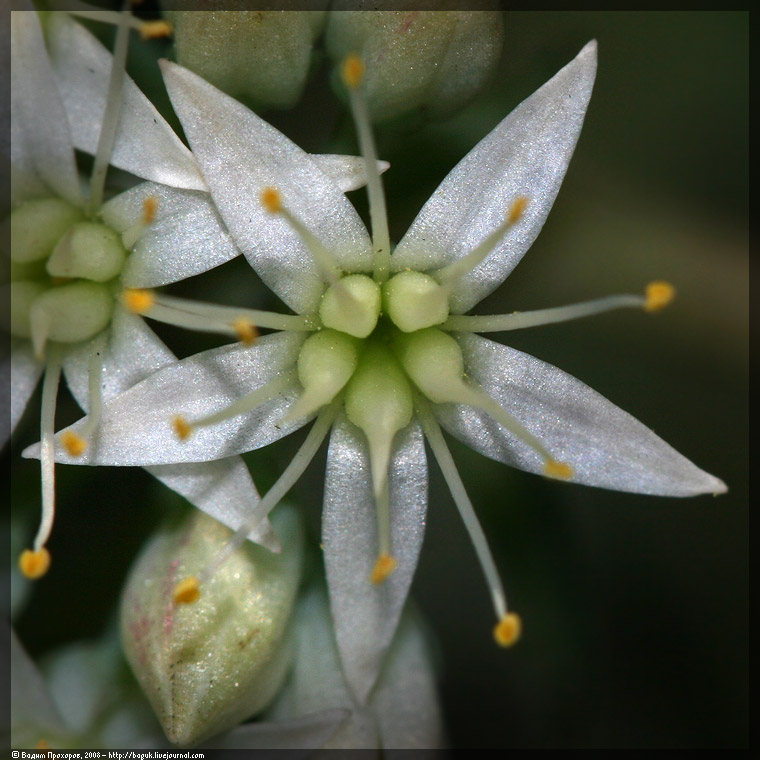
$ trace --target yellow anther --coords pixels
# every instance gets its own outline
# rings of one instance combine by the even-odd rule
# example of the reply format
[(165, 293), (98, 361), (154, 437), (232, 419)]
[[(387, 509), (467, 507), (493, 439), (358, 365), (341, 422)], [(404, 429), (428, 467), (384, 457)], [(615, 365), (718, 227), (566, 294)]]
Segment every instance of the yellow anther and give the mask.
[(40, 739), (36, 744), (34, 748), (37, 749), (49, 749), (50, 747), (49, 743), (44, 739)]
[(522, 216), (528, 204), (528, 198), (522, 195), (515, 200), (510, 208), (508, 215), (508, 224), (515, 224)]
[(133, 313), (142, 314), (146, 314), (155, 305), (155, 295), (153, 291), (148, 289), (126, 289), (123, 293), (123, 302), (126, 308)]
[(49, 551), (44, 547), (36, 551), (30, 550), (23, 551), (19, 558), (18, 566), (21, 572), (26, 578), (34, 580), (39, 578), (45, 575), (50, 567), (51, 559)]
[(83, 454), (87, 447), (87, 441), (77, 434), (72, 431), (65, 431), (61, 437), (61, 441), (68, 454), (71, 456), (78, 457)]
[(200, 584), (196, 576), (189, 576), (176, 585), (173, 592), (173, 599), (176, 604), (189, 604), (198, 600), (201, 596), (200, 589)]
[(262, 204), (267, 211), (271, 213), (279, 213), (282, 209), (282, 200), (280, 192), (275, 187), (266, 187), (261, 192), (260, 198)]
[(155, 219), (159, 203), (157, 196), (147, 196), (143, 202), (143, 214), (142, 219), (144, 224), (148, 225), (152, 223)]
[(670, 283), (663, 281), (655, 281), (648, 284), (645, 291), (645, 295), (646, 301), (643, 308), (648, 312), (654, 312), (662, 309), (669, 305), (673, 300), (675, 296), (675, 289)]
[(186, 440), (190, 435), (193, 429), (192, 425), (182, 415), (176, 415), (171, 422), (177, 437), (182, 441)]
[(356, 89), (361, 85), (365, 71), (365, 67), (361, 58), (355, 54), (349, 54), (344, 59), (341, 65), (341, 77), (345, 85), (352, 89)]
[(565, 480), (572, 478), (574, 474), (574, 470), (569, 464), (553, 460), (547, 460), (544, 466), (543, 471), (544, 475), (554, 478)]
[(164, 20), (163, 19), (145, 21), (140, 24), (139, 31), (142, 39), (146, 40), (171, 36), (173, 32), (173, 28), (171, 24)]
[(504, 647), (509, 647), (516, 643), (520, 637), (522, 628), (522, 622), (520, 617), (514, 613), (508, 613), (497, 623), (493, 630), (494, 639), (499, 646)]
[(253, 345), (259, 337), (259, 332), (254, 323), (249, 319), (245, 317), (239, 317), (232, 322), (231, 325), (235, 331), (240, 341), (245, 345)]
[(380, 554), (378, 557), (371, 574), (370, 579), (373, 584), (379, 584), (383, 582), (393, 573), (397, 566), (397, 560), (388, 554)]

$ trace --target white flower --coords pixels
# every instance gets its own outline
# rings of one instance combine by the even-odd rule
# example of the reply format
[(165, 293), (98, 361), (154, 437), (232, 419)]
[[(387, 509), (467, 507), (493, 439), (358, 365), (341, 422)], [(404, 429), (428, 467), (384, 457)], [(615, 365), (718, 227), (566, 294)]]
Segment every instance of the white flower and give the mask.
[[(443, 181), (391, 255), (382, 187), (374, 166), (375, 153), (360, 84), (363, 69), (360, 60), (350, 57), (343, 68), (368, 169), (372, 238), (339, 188), (295, 145), (257, 116), (192, 73), (173, 64), (164, 64), (164, 76), (174, 105), (215, 202), (235, 242), (262, 279), (297, 315), (264, 314), (261, 325), (281, 331), (262, 338), (255, 347), (228, 346), (198, 354), (163, 369), (106, 404), (97, 446), (79, 461), (113, 465), (160, 465), (221, 459), (263, 446), (299, 428), (316, 412), (316, 420), (298, 454), (238, 532), (237, 542), (273, 508), (301, 474), (330, 430), (322, 531), (331, 609), (346, 680), (358, 704), (366, 705), (407, 596), (423, 538), (427, 500), (426, 437), (440, 465), (474, 543), (488, 581), (497, 617), (496, 641), (507, 646), (519, 637), (520, 619), (508, 611), (504, 592), (485, 540), (438, 425), (483, 454), (528, 471), (616, 490), (677, 496), (722, 492), (725, 484), (696, 467), (640, 423), (576, 379), (539, 360), (474, 334), (560, 321), (625, 306), (655, 311), (673, 297), (670, 285), (654, 283), (645, 296), (621, 295), (573, 306), (514, 315), (469, 318), (463, 314), (501, 284), (536, 238), (556, 197), (579, 134), (596, 73), (596, 45), (592, 42), (567, 66), (503, 120)], [(163, 301), (162, 307), (214, 319), (220, 307)]]

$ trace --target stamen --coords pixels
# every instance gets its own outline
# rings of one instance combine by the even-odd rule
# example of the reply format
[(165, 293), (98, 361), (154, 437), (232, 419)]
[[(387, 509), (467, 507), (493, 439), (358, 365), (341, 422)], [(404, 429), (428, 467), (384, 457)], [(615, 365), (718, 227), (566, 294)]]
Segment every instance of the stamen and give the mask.
[(172, 426), (178, 438), (183, 441), (187, 439), (195, 428), (215, 425), (237, 416), (244, 414), (273, 398), (295, 381), (296, 374), (295, 370), (290, 370), (275, 377), (264, 385), (230, 404), (220, 411), (194, 421), (190, 422), (182, 415), (175, 416), (172, 420)]
[(397, 560), (388, 554), (380, 554), (378, 557), (370, 578), (371, 582), (376, 585), (385, 581), (393, 572), (397, 566)]
[(509, 647), (517, 642), (521, 634), (522, 626), (522, 622), (520, 617), (513, 613), (509, 613), (502, 618), (494, 628), (493, 634), (498, 645), (504, 647)]
[(281, 195), (278, 189), (273, 187), (267, 187), (262, 190), (260, 195), (261, 203), (268, 212), (274, 214), (281, 214), (299, 236), (309, 251), (314, 261), (327, 281), (333, 285), (339, 282), (343, 272), (337, 261), (332, 254), (308, 229), (297, 217), (284, 206)]
[(21, 572), (25, 577), (31, 580), (35, 580), (45, 575), (49, 570), (51, 559), (49, 551), (43, 547), (36, 551), (28, 550), (24, 550), (19, 558), (18, 565)]
[[(130, 309), (161, 322), (196, 331), (218, 333), (236, 336), (244, 342), (251, 336), (251, 329), (260, 328), (300, 332), (317, 330), (319, 322), (310, 316), (280, 314), (272, 312), (217, 305), (158, 294), (152, 291), (136, 290), (126, 290), (125, 294), (134, 304)], [(141, 294), (146, 294), (145, 301)], [(149, 307), (143, 310), (143, 306)]]
[(350, 54), (341, 63), (341, 77), (348, 90), (351, 108), (357, 132), (361, 153), (365, 162), (374, 255), (373, 277), (379, 284), (384, 282), (390, 277), (390, 240), (385, 199), (377, 161), (377, 156), (366, 99), (361, 87), (364, 77), (364, 63), (356, 54)]
[(527, 197), (521, 196), (515, 200), (506, 215), (505, 220), (472, 251), (462, 258), (443, 268), (432, 273), (439, 283), (450, 292), (460, 279), (480, 265), (501, 241), (505, 235), (522, 217), (528, 202)]
[(106, 104), (95, 156), (90, 185), (89, 214), (93, 215), (102, 206), (105, 180), (115, 140), (122, 103), (122, 96), (128, 47), (131, 15), (127, 12), (123, 12), (121, 21), (118, 26), (110, 76)]
[(248, 536), (277, 505), (301, 476), (315, 455), (331, 427), (340, 407), (341, 399), (336, 399), (331, 405), (321, 411), (301, 447), (281, 476), (225, 545), (206, 567), (194, 578), (186, 579), (175, 588), (179, 589), (182, 584), (192, 580), (192, 585), (199, 587), (208, 581), (223, 563), (246, 541)]
[(168, 22), (161, 19), (156, 20), (142, 21), (139, 26), (139, 33), (143, 40), (148, 40), (152, 39), (168, 37), (173, 34), (173, 26)]
[(663, 281), (655, 281), (647, 285), (645, 293), (646, 299), (644, 306), (644, 310), (648, 312), (653, 312), (661, 310), (670, 304), (675, 297), (675, 289), (670, 283)]
[(56, 400), (62, 365), (62, 357), (59, 349), (55, 348), (50, 351), (43, 381), (41, 407), (41, 438), (40, 451), (42, 511), (40, 525), (33, 543), (33, 550), (24, 551), (19, 560), (19, 567), (25, 576), (32, 579), (39, 578), (47, 572), (50, 564), (50, 555), (45, 547), (53, 526), (55, 511), (55, 466), (54, 435)]
[(196, 576), (189, 576), (176, 585), (173, 592), (173, 600), (175, 604), (188, 604), (193, 603), (199, 599), (201, 595), (199, 582)]
[(497, 619), (503, 621), (509, 617), (505, 592), (483, 530), (479, 523), (473, 507), (462, 482), (440, 428), (429, 408), (427, 402), (417, 394), (415, 405), (421, 426), (441, 470), (473, 544), (488, 585)]
[(122, 300), (125, 307), (130, 311), (137, 314), (144, 315), (148, 313), (154, 307), (156, 300), (155, 291), (148, 289), (124, 289), (122, 296)]

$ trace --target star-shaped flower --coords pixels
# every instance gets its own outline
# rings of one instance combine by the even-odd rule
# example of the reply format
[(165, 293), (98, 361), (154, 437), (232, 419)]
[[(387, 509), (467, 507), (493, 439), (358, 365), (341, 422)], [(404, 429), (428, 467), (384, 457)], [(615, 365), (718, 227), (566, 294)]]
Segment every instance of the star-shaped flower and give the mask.
[[(321, 534), (332, 613), (346, 680), (359, 704), (366, 704), (403, 609), (423, 538), (427, 497), (426, 437), (471, 535), (486, 575), (498, 622), (493, 634), (505, 646), (519, 637), (520, 619), (508, 611), (505, 594), (483, 534), (441, 432), (442, 427), (483, 454), (531, 472), (617, 490), (677, 496), (722, 492), (724, 483), (696, 467), (640, 423), (576, 379), (539, 360), (474, 334), (544, 324), (628, 306), (654, 311), (672, 299), (672, 287), (654, 282), (644, 296), (624, 295), (557, 309), (488, 317), (464, 314), (503, 282), (538, 235), (557, 194), (581, 128), (596, 72), (595, 42), (502, 121), (448, 175), (391, 254), (382, 186), (374, 167), (375, 151), (361, 88), (363, 63), (350, 56), (342, 67), (368, 169), (372, 237), (343, 193), (300, 149), (256, 115), (187, 70), (167, 62), (163, 72), (172, 101), (220, 213), (235, 241), (264, 282), (297, 314), (263, 316), (262, 326), (280, 331), (263, 337), (254, 347), (228, 346), (201, 353), (161, 370), (106, 404), (97, 447), (79, 460), (96, 464), (153, 465), (214, 460), (267, 445), (316, 418), (300, 451), (240, 529), (233, 546), (281, 500), (330, 433)], [(161, 306), (213, 319), (220, 307), (164, 302)], [(202, 584), (214, 571), (214, 563), (196, 579)]]
[[(85, 411), (92, 410), (90, 425), (76, 436), (66, 436), (59, 443), (75, 457), (83, 452), (98, 425), (101, 402), (176, 360), (172, 353), (138, 316), (123, 307), (120, 297), (123, 288), (156, 287), (203, 272), (240, 254), (214, 207), (194, 157), (124, 71), (130, 27), (140, 23), (127, 13), (95, 12), (96, 20), (114, 21), (118, 27), (115, 58), (90, 33), (64, 13), (47, 14), (48, 51), (36, 11), (19, 11), (12, 13), (12, 215), (11, 351), (3, 373), (11, 375), (10, 431), (15, 428), (43, 372), (42, 435), (43, 519), (32, 550), (24, 553), (22, 563), (26, 576), (39, 578), (50, 564), (45, 546), (52, 526), (54, 509), (53, 430), (58, 380), (62, 370), (73, 395)], [(259, 497), (245, 465), (238, 456), (219, 461), (200, 464), (172, 464), (148, 468), (152, 474), (206, 512), (234, 528)], [(317, 156), (311, 158), (347, 190), (363, 184), (363, 162), (355, 157)], [(105, 174), (109, 164), (148, 180), (103, 204)], [(89, 186), (83, 191), (74, 148), (94, 154), (95, 164)], [(250, 537), (276, 550), (278, 543), (265, 522)], [(247, 323), (234, 323), (226, 329), (245, 338)]]

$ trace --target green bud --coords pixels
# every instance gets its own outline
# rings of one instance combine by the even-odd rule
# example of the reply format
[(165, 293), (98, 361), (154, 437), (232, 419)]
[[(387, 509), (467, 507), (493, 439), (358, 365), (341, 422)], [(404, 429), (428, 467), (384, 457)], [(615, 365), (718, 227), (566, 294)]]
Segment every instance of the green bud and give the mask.
[[(245, 101), (255, 108), (290, 108), (296, 104), (304, 87), (311, 64), (313, 44), (324, 24), (325, 11), (234, 11), (235, 3), (183, 2), (164, 0), (165, 16), (173, 25), (177, 61), (232, 96)], [(177, 6), (202, 10), (172, 10)], [(248, 4), (240, 2), (237, 6), (243, 8)], [(226, 10), (217, 10), (222, 5)]]
[(64, 201), (56, 198), (29, 200), (11, 213), (11, 257), (14, 261), (27, 263), (47, 258), (63, 234), (74, 224), (82, 218), (80, 211)]
[(303, 539), (301, 527), (294, 510), (280, 508), (272, 519), (284, 549), (279, 556), (249, 542), (234, 552), (200, 587), (200, 598), (190, 604), (175, 604), (174, 591), (178, 582), (197, 574), (218, 556), (232, 531), (197, 510), (178, 527), (165, 529), (153, 538), (132, 568), (122, 599), (121, 616), (122, 639), (125, 653), (169, 740), (176, 745), (194, 745), (249, 718), (267, 706), (281, 686), (292, 654), (287, 633), (301, 574)]
[(34, 301), (47, 290), (47, 286), (42, 283), (28, 280), (21, 280), (2, 286), (4, 291), (10, 295), (10, 319), (9, 330), (12, 335), (23, 338), (31, 338), (30, 310)]
[[(366, 65), (365, 83), (371, 118), (376, 122), (386, 121), (413, 112), (432, 118), (448, 115), (468, 102), (478, 91), (494, 71), (501, 52), (503, 37), (502, 13), (495, 11), (471, 11), (422, 10), (416, 11), (342, 11), (330, 13), (326, 31), (326, 42), (329, 55), (337, 65), (350, 53), (360, 54)], [(445, 7), (447, 2), (427, 2), (428, 7)], [(337, 2), (337, 8), (349, 3)]]
[(109, 323), (113, 312), (114, 300), (109, 288), (101, 284), (83, 281), (78, 281), (73, 283), (48, 289), (35, 299), (30, 308), (30, 318), (32, 337), (37, 348), (47, 340), (65, 343), (75, 343), (92, 337), (106, 327)]
[(381, 293), (378, 284), (367, 275), (355, 274), (344, 277), (337, 283), (329, 287), (323, 297), (319, 311), (320, 317), (325, 327), (332, 328), (359, 338), (365, 338), (374, 330), (380, 313)]
[(404, 332), (411, 332), (440, 324), (449, 317), (448, 297), (443, 288), (430, 276), (416, 271), (406, 271), (396, 275), (383, 285), (383, 301), (384, 309), (393, 323)]
[(72, 227), (59, 241), (47, 263), (47, 271), (52, 277), (81, 278), (97, 282), (105, 282), (119, 275), (122, 269), (126, 256), (120, 237), (113, 229), (101, 224), (89, 222), (80, 222)]

